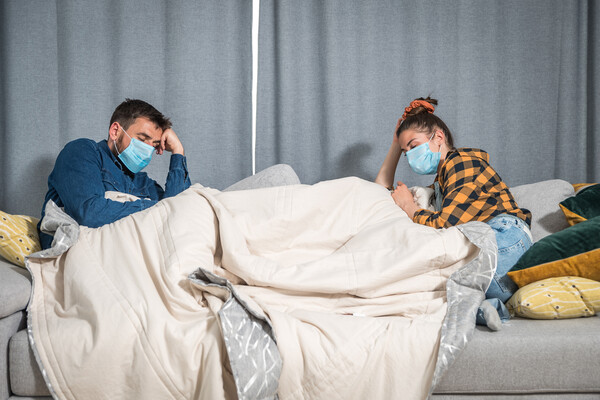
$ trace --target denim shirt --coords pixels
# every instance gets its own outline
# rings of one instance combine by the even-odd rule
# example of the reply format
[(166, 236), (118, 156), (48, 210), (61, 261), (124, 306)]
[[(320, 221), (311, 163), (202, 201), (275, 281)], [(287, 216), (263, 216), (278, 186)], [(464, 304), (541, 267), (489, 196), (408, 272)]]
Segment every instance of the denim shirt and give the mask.
[[(149, 178), (146, 172), (131, 173), (110, 150), (106, 140), (95, 142), (89, 139), (78, 139), (68, 143), (58, 156), (53, 170), (48, 179), (48, 190), (42, 208), (42, 219), (45, 212), (45, 206), (49, 199), (53, 201), (81, 225), (94, 228), (116, 221), (124, 217), (152, 206), (162, 199), (177, 195), (191, 185), (188, 173), (185, 156), (172, 153), (166, 182), (165, 190), (155, 181)], [(104, 197), (106, 191), (114, 191), (131, 194), (141, 199), (129, 202), (121, 202), (109, 200)], [(52, 236), (40, 232), (38, 223), (38, 231), (42, 248), (45, 249), (51, 247)]]

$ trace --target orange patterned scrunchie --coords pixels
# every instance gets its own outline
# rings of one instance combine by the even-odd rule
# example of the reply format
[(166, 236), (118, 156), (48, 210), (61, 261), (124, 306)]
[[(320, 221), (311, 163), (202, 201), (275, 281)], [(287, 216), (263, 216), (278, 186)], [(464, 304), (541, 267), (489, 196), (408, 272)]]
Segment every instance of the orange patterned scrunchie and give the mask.
[(432, 104), (424, 100), (415, 100), (411, 102), (409, 106), (405, 108), (405, 111), (401, 118), (399, 119), (396, 130), (398, 129), (400, 125), (406, 118), (409, 112), (410, 112), (414, 109), (420, 106), (424, 107), (428, 113), (433, 113), (435, 108)]

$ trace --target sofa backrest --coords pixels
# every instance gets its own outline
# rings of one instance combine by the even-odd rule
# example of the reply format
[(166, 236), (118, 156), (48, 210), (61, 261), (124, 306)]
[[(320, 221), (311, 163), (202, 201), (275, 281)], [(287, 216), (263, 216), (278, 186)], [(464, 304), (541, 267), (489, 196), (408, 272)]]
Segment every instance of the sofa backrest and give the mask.
[(568, 227), (567, 221), (559, 206), (560, 202), (575, 194), (573, 186), (569, 182), (559, 179), (555, 179), (517, 186), (510, 189), (519, 207), (528, 209), (532, 214), (532, 225), (531, 230), (534, 242), (538, 241), (544, 237)]

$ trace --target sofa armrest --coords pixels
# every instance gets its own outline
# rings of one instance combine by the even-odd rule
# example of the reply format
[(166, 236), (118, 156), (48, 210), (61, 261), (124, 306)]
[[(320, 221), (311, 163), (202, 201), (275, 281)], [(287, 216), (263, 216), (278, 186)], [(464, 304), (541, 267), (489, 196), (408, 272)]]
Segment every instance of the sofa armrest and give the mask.
[(15, 313), (26, 309), (30, 296), (32, 286), (31, 281), (31, 276), (27, 270), (12, 264), (0, 257), (0, 318), (4, 318)]

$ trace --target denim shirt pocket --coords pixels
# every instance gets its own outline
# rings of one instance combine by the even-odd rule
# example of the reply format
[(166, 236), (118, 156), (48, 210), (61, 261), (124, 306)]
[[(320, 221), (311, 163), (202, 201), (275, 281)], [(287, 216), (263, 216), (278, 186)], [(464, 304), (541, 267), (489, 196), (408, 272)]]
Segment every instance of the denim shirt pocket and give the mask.
[(110, 191), (121, 191), (118, 184), (112, 174), (107, 169), (103, 168), (102, 169), (101, 173), (102, 175), (102, 179), (105, 190)]
[(159, 200), (158, 195), (156, 192), (155, 184), (153, 181), (149, 181), (147, 185), (140, 189), (140, 194), (137, 196), (144, 199), (154, 200), (158, 201)]
[(135, 180), (133, 182), (131, 190), (131, 194), (143, 199), (159, 200), (157, 199), (153, 199), (152, 193), (154, 189), (154, 181), (148, 178), (145, 172), (137, 175)]
[(140, 188), (134, 191), (136, 192), (132, 194), (142, 199), (150, 199), (147, 188)]

